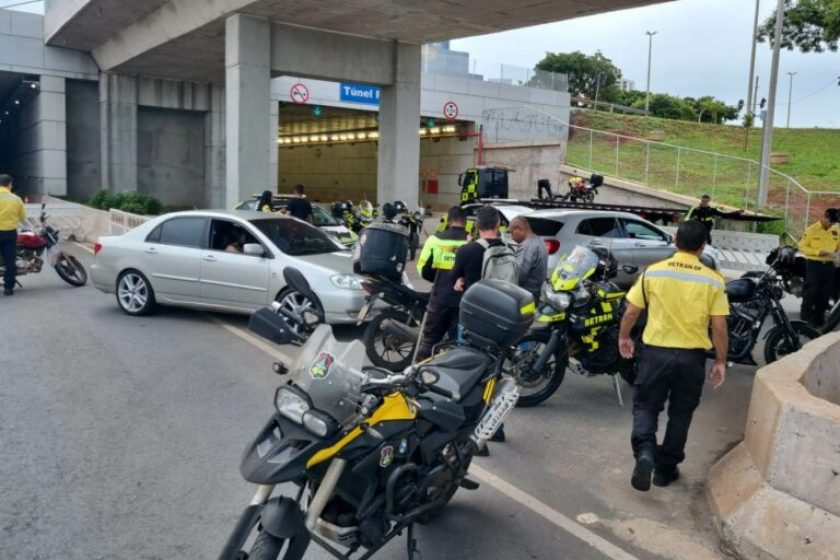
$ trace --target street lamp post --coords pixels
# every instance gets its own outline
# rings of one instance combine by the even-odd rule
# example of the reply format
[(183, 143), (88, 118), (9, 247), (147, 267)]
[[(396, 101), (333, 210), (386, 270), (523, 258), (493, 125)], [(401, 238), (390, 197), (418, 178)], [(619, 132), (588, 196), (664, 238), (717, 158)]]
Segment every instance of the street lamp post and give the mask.
[(785, 10), (785, 0), (778, 0), (776, 15), (775, 29), (767, 108), (762, 141), (759, 182), (757, 192), (757, 208), (762, 208), (766, 206), (768, 197), (770, 168), (769, 167), (770, 154), (772, 147), (775, 107), (779, 65)]
[(747, 113), (756, 114), (753, 105), (753, 92), (755, 73), (756, 50), (758, 30), (760, 4), (760, 0), (756, 0), (755, 12), (753, 29), (751, 39), (751, 54), (749, 71), (748, 96), (746, 105), (747, 109)]
[(790, 128), (790, 123), (792, 102), (792, 98), (793, 78), (798, 72), (787, 72), (790, 78), (789, 87), (788, 109), (787, 116), (786, 128)]
[(649, 113), (650, 89), (651, 72), (652, 50), (652, 44), (653, 36), (659, 33), (656, 31), (646, 31), (646, 33), (649, 37), (649, 47), (648, 58), (647, 79), (646, 94), (645, 103), (645, 111)]

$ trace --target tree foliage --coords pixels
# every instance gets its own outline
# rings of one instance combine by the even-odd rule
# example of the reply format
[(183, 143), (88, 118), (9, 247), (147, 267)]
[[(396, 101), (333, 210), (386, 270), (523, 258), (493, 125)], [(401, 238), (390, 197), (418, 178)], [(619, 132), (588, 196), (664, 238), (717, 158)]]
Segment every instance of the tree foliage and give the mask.
[[(578, 51), (570, 53), (549, 53), (536, 65), (537, 75), (532, 81), (544, 79), (538, 71), (567, 74), (569, 81), (569, 92), (574, 96), (594, 99), (597, 93), (599, 100), (614, 101), (619, 93), (617, 83), (622, 75), (621, 70), (608, 58), (599, 51), (590, 56)], [(600, 87), (598, 84), (600, 78)]]
[[(667, 94), (652, 93), (650, 97), (650, 104), (649, 111), (654, 116), (662, 118), (721, 124), (729, 120), (738, 119), (739, 111), (737, 107), (728, 105), (723, 101), (707, 96), (696, 99), (689, 97), (684, 98)], [(632, 101), (628, 104), (634, 108), (644, 109), (645, 103), (645, 92), (622, 92), (623, 99)]]
[[(785, 0), (785, 16), (782, 35), (782, 46), (788, 49), (798, 48), (803, 52), (822, 52), (826, 50), (837, 51), (840, 38), (840, 0)], [(773, 15), (766, 20), (759, 32), (759, 40), (772, 42), (775, 31), (775, 10)]]

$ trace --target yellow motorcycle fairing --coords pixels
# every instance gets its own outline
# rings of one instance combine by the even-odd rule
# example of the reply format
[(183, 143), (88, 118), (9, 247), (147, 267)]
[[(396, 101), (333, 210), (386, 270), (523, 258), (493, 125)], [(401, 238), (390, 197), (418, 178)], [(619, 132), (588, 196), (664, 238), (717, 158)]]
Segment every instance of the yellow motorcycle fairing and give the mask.
[(566, 311), (562, 311), (551, 314), (539, 314), (535, 322), (540, 323), (547, 324), (564, 321), (566, 320), (567, 315)]
[[(384, 397), (383, 402), (366, 421), (367, 425), (374, 427), (381, 422), (410, 420), (414, 420), (417, 415), (417, 409), (400, 393), (396, 392)], [(358, 425), (333, 445), (314, 454), (306, 463), (306, 467), (310, 468), (332, 458), (353, 441), (365, 432)]]

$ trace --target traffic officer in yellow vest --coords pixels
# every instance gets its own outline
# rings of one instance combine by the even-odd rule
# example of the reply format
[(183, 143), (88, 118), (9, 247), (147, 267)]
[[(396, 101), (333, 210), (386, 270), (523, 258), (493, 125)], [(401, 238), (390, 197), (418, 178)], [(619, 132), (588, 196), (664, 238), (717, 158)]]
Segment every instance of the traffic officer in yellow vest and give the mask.
[[(647, 321), (643, 335), (644, 348), (641, 354), (633, 406), (633, 427), (631, 441), (636, 462), (631, 481), (632, 487), (643, 492), (649, 490), (653, 473), (653, 484), (665, 487), (680, 477), (677, 465), (685, 459), (684, 449), (693, 413), (699, 403), (705, 378), (706, 352), (714, 346), (715, 360), (710, 372), (711, 388), (716, 389), (724, 382), (728, 344), (726, 317), (729, 313), (724, 280), (718, 273), (703, 265), (699, 259), (705, 245), (706, 229), (699, 221), (686, 221), (679, 226), (676, 236), (677, 253), (670, 258), (649, 266), (627, 295), (628, 305), (620, 326), (619, 351), (624, 358), (632, 358), (635, 350), (630, 334), (643, 309), (647, 309)], [(668, 424), (662, 444), (657, 446), (657, 422), (667, 400), (668, 404)], [(711, 322), (712, 341), (708, 337)]]
[(831, 208), (826, 210), (822, 218), (807, 228), (798, 246), (801, 253), (806, 257), (806, 272), (801, 309), (801, 319), (812, 323), (816, 326), (823, 326), (834, 279), (833, 255), (840, 250), (840, 226), (838, 226), (838, 209)]
[(468, 235), (465, 229), (466, 213), (462, 208), (455, 206), (450, 209), (447, 216), (447, 230), (430, 236), (426, 241), (416, 265), (419, 275), (426, 280), (434, 283), (426, 313), (424, 329), (422, 333), (416, 359), (422, 360), (430, 356), (434, 345), (438, 344), (449, 331), (452, 335), (457, 325), (461, 293), (454, 290), (455, 279), (451, 274), (457, 249), (468, 242)]
[(0, 174), (0, 252), (5, 266), (4, 279), (4, 294), (8, 296), (13, 295), (16, 277), (16, 255), (17, 225), (26, 219), (27, 215), (22, 200), (11, 192), (13, 179), (10, 175)]

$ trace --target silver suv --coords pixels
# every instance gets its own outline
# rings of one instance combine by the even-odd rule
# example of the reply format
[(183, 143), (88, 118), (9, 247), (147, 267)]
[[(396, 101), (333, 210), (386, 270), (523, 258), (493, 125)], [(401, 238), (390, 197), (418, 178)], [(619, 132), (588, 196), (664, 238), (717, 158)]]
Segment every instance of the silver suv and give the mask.
[[(620, 264), (632, 264), (638, 266), (640, 272), (650, 264), (670, 257), (676, 250), (672, 236), (651, 223), (634, 214), (622, 212), (566, 209), (548, 209), (531, 212), (526, 216), (534, 232), (545, 240), (549, 250), (548, 273), (550, 275), (561, 256), (568, 253), (577, 245), (605, 248), (612, 252)], [(619, 270), (619, 274), (615, 281), (619, 286), (624, 287), (631, 285), (639, 273), (629, 275)], [(713, 250), (709, 248), (710, 256), (714, 259)]]

